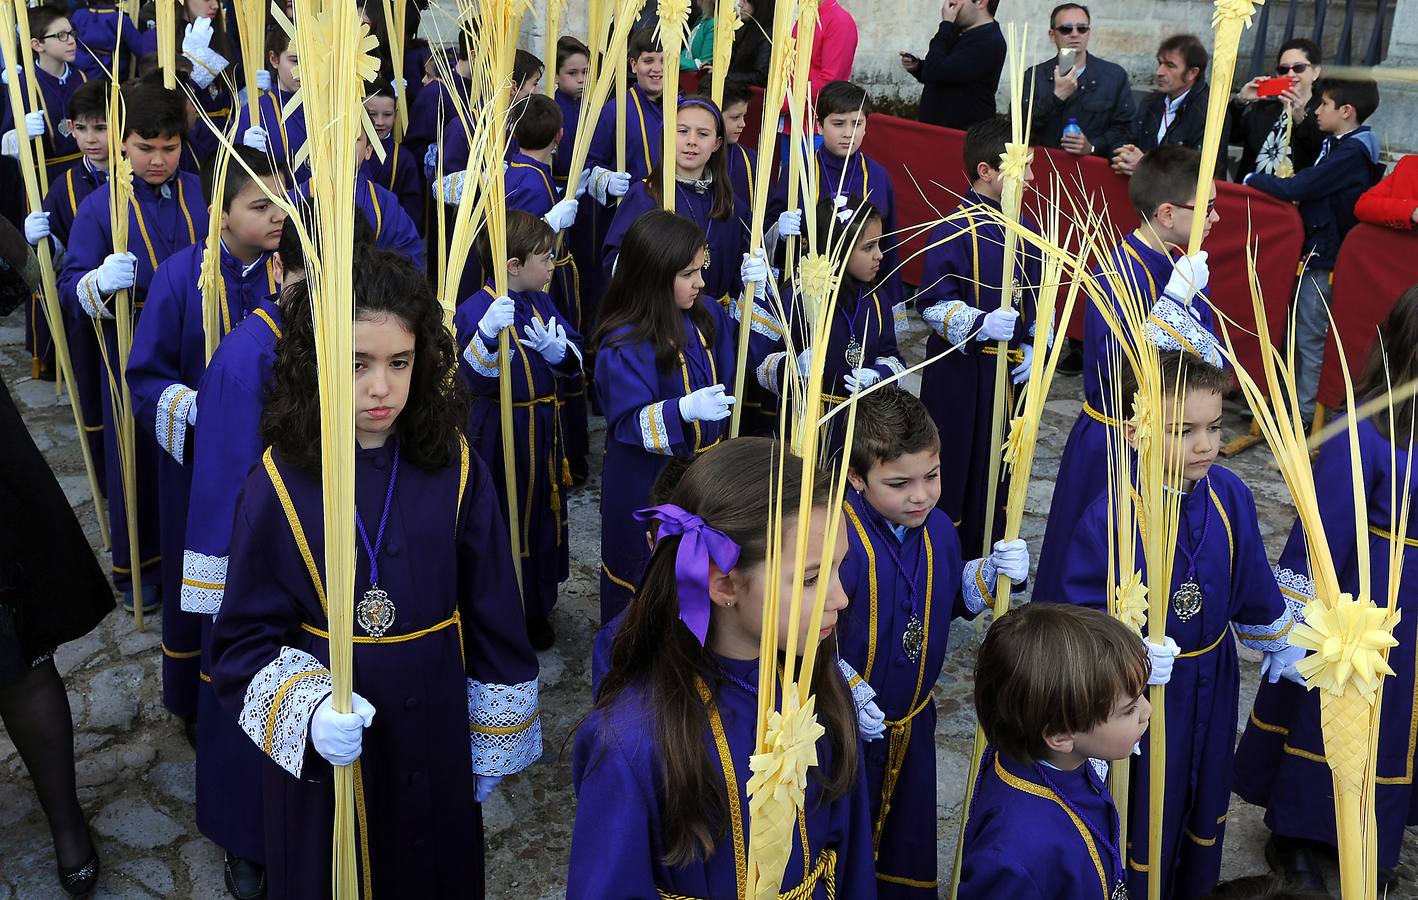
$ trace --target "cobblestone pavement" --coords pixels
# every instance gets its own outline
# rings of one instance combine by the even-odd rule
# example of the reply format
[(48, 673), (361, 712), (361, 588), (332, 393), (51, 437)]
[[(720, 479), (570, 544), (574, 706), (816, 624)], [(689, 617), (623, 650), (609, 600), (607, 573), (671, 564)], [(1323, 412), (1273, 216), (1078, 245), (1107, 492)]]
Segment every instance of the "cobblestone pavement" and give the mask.
[[(104, 866), (98, 897), (223, 898), (221, 852), (197, 832), (193, 819), (194, 757), (179, 727), (161, 706), (157, 616), (139, 633), (129, 617), (115, 613), (90, 635), (59, 649), (56, 657), (73, 705), (80, 800), (89, 814)], [(575, 808), (570, 782), (570, 736), (589, 704), (589, 647), (598, 616), (598, 475), (572, 499), (572, 570), (553, 619), (560, 638), (555, 648), (541, 656), (542, 713), (545, 748), (542, 760), (527, 772), (504, 781), (486, 805), (488, 896), (500, 898), (561, 897)], [(56, 396), (53, 384), (30, 381), (20, 319), (0, 320), (0, 371), (106, 565), (67, 402)], [(13, 745), (0, 731), (0, 900), (63, 897), (56, 884), (49, 834)], [(951, 651), (938, 684), (939, 840), (942, 879), (949, 874), (974, 725), (970, 708), (971, 672), (979, 638), (973, 625), (956, 622)], [(1079, 379), (1060, 378), (1043, 423), (1023, 534), (1037, 551), (1064, 440), (1078, 409)], [(1227, 462), (1255, 489), (1262, 528), (1273, 558), (1291, 527), (1293, 511), (1267, 451), (1259, 447)], [(1229, 820), (1224, 871), (1226, 877), (1263, 872), (1261, 811), (1236, 801)], [(1414, 841), (1410, 836), (1400, 873), (1404, 882), (1391, 898), (1417, 898)], [(1243, 649), (1243, 718), (1255, 689), (1259, 655)], [(1225, 418), (1228, 435), (1244, 430), (1247, 422), (1233, 409)]]

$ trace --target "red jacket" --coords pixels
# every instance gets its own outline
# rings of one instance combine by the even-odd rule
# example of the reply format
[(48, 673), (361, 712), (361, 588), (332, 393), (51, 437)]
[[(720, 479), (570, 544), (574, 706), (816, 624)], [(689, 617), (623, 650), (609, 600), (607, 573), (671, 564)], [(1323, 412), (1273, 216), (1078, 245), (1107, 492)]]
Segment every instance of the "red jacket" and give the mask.
[(1360, 221), (1379, 226), (1402, 230), (1412, 230), (1416, 227), (1413, 218), (1414, 209), (1418, 209), (1418, 155), (1409, 155), (1400, 159), (1392, 173), (1360, 196), (1355, 207), (1355, 215)]
[(858, 42), (858, 30), (854, 17), (835, 0), (823, 0), (819, 7), (819, 17), (814, 39), (809, 76), (810, 90), (814, 103), (823, 86), (833, 81), (851, 79), (855, 54)]

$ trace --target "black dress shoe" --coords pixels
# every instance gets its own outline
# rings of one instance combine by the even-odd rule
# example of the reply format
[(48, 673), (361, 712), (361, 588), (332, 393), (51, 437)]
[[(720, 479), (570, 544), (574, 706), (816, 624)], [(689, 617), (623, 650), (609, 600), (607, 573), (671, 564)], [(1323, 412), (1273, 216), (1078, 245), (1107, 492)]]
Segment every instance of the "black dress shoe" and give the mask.
[(182, 716), (184, 736), (194, 751), (197, 749), (197, 715)]
[(1272, 834), (1264, 847), (1265, 857), (1272, 870), (1280, 873), (1293, 887), (1322, 892), (1328, 892), (1318, 862), (1314, 857), (1309, 841)]
[(80, 897), (88, 895), (93, 890), (97, 883), (100, 870), (100, 862), (96, 846), (89, 859), (77, 868), (67, 870), (61, 866), (57, 867), (59, 883), (65, 892), (72, 896)]
[(527, 630), (530, 643), (535, 651), (545, 651), (554, 645), (556, 636), (548, 618), (539, 616), (527, 618)]
[(224, 866), (224, 878), (226, 887), (230, 895), (237, 900), (259, 900), (267, 895), (265, 866), (226, 852)]
[(574, 488), (583, 487), (587, 482), (589, 478), (589, 465), (585, 458), (573, 459), (569, 461), (569, 467), (572, 481), (570, 485)]
[(1072, 339), (1066, 339), (1068, 343), (1063, 352), (1056, 367), (1056, 374), (1071, 376), (1081, 375), (1083, 370), (1083, 353), (1080, 343)]

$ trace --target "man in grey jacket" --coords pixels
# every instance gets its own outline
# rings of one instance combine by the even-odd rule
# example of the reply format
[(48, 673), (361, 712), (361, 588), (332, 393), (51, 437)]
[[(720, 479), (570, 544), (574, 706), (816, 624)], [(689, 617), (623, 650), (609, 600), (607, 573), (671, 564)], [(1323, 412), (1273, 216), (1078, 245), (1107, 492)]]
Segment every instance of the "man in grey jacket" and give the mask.
[[(1123, 68), (1089, 53), (1088, 46), (1091, 35), (1091, 17), (1087, 7), (1077, 3), (1066, 2), (1054, 8), (1051, 14), (1049, 37), (1060, 50), (1073, 52), (1072, 63), (1061, 66), (1057, 58), (1040, 63), (1030, 70), (1034, 90), (1031, 141), (1038, 145), (1059, 147), (1075, 155), (1095, 154), (1108, 159), (1118, 147), (1128, 142), (1135, 110), (1128, 77)], [(1076, 120), (1081, 132), (1065, 136), (1063, 132), (1070, 119)]]

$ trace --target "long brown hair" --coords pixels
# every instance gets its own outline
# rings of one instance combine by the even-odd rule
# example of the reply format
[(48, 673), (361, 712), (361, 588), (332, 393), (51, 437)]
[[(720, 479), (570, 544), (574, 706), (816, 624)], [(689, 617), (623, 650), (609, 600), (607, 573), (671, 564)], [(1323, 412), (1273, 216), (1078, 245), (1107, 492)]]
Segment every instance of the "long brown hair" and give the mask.
[[(700, 94), (680, 98), (676, 109), (681, 112), (687, 108), (701, 108), (709, 112), (714, 120), (718, 139), (722, 142), (719, 148), (712, 153), (706, 163), (705, 171), (712, 175), (713, 182), (711, 188), (714, 198), (710, 213), (710, 219), (727, 220), (734, 215), (734, 192), (729, 170), (726, 132), (721, 109), (709, 98)], [(660, 160), (652, 169), (646, 180), (647, 191), (657, 207), (664, 206), (663, 189), (663, 169), (665, 165), (675, 165), (675, 160)]]
[[(1390, 385), (1398, 387), (1418, 378), (1418, 283), (1404, 291), (1379, 327), (1379, 337), (1370, 352), (1361, 376), (1355, 385), (1355, 396), (1361, 401), (1374, 399), (1389, 393)], [(1411, 442), (1415, 415), (1418, 415), (1418, 402), (1411, 396), (1393, 405), (1392, 414), (1394, 433), (1390, 433), (1389, 409), (1377, 410), (1370, 419), (1384, 437), (1396, 443)]]
[[(709, 724), (705, 706), (695, 686), (697, 676), (717, 690), (728, 681), (711, 652), (680, 624), (676, 564), (680, 536), (659, 541), (614, 642), (610, 662), (595, 708), (609, 709), (621, 693), (636, 684), (648, 685), (661, 771), (665, 864), (675, 866), (708, 856), (728, 829), (729, 805), (719, 765), (709, 758), (704, 736)], [(741, 549), (737, 567), (743, 572), (764, 561), (770, 501), (767, 488), (769, 473), (777, 471), (782, 445), (767, 438), (738, 438), (713, 448), (688, 467), (670, 500), (735, 541)], [(855, 781), (858, 762), (857, 718), (851, 695), (836, 665), (837, 648), (835, 634), (822, 642), (812, 684), (818, 715), (830, 743), (831, 771), (816, 769), (826, 804), (846, 795)], [(795, 510), (803, 488), (799, 460), (790, 456), (783, 467), (783, 510)], [(826, 504), (831, 477), (822, 473), (814, 481), (814, 503)]]

